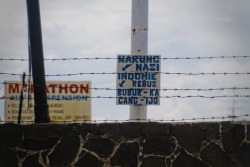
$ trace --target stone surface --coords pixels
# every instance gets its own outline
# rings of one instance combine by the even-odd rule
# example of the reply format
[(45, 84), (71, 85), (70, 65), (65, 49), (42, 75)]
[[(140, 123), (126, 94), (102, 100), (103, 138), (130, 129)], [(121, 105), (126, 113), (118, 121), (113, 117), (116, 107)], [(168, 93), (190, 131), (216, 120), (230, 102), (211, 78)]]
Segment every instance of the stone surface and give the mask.
[(39, 155), (37, 154), (33, 155), (31, 155), (27, 157), (23, 163), (23, 166), (26, 167), (43, 167), (39, 162), (38, 157), (39, 159)]
[(148, 136), (144, 139), (147, 141), (143, 144), (143, 153), (146, 154), (164, 155), (169, 155), (173, 153), (175, 149), (175, 145), (173, 140), (169, 137), (165, 136), (161, 136), (151, 135), (152, 136)]
[(29, 126), (24, 126), (24, 133), (23, 146), (25, 149), (36, 150), (43, 150), (52, 148), (57, 142), (65, 129), (66, 125), (61, 125), (51, 124), (53, 125), (47, 124), (40, 125), (38, 124), (34, 124)]
[(215, 123), (201, 123), (199, 127), (201, 128), (199, 129), (202, 129), (204, 133), (204, 139), (209, 141), (212, 140), (216, 140), (220, 139), (219, 126), (219, 124)]
[(206, 147), (202, 150), (201, 155), (201, 159), (213, 166), (218, 167), (236, 167), (236, 165), (232, 160), (231, 162), (231, 158), (224, 153), (222, 149), (217, 145), (213, 143), (212, 143)]
[(86, 142), (84, 146), (87, 150), (93, 151), (99, 155), (99, 156), (104, 157), (109, 157), (110, 155), (113, 151), (115, 145), (111, 140), (106, 138), (102, 138), (98, 136), (93, 136), (89, 138)]
[(64, 166), (74, 166), (78, 167), (82, 166), (89, 167), (134, 167), (138, 166), (145, 167), (149, 166), (166, 167), (225, 167), (249, 167), (250, 161), (249, 122), (241, 124), (228, 122), (216, 123), (202, 122), (204, 123), (155, 123), (151, 122), (147, 123), (133, 123), (80, 124), (55, 125), (51, 124), (20, 125), (8, 124), (0, 125), (0, 167), (11, 167), (16, 166), (21, 167), (34, 166), (38, 167), (43, 166), (59, 167)]
[(0, 149), (2, 149), (17, 146), (21, 146), (21, 142), (23, 133), (23, 127), (18, 125), (12, 124), (4, 124), (0, 126)]
[(163, 125), (164, 130), (166, 134), (167, 135), (171, 135), (172, 131), (172, 124), (168, 123), (164, 124)]
[(222, 138), (222, 143), (224, 148), (226, 152), (231, 152), (238, 146), (242, 143), (245, 137), (245, 134), (244, 125), (235, 124), (225, 123), (223, 124), (222, 125), (222, 130), (221, 134)]
[(122, 143), (116, 152), (114, 156), (110, 159), (112, 166), (118, 166), (129, 167), (133, 167), (137, 166), (138, 160), (139, 146), (137, 142), (132, 142), (134, 143)]
[(173, 127), (173, 135), (177, 138), (179, 145), (187, 150), (188, 152), (193, 153), (197, 153), (200, 151), (204, 137), (204, 133), (202, 129), (201, 130), (197, 124), (182, 124), (178, 125), (178, 124)]
[(97, 158), (93, 155), (84, 151), (82, 151), (79, 157), (79, 159), (75, 165), (75, 167), (101, 167), (103, 166), (103, 162), (102, 162)]
[(247, 140), (250, 141), (250, 125), (247, 125)]
[(89, 134), (87, 133), (96, 134), (100, 134), (98, 125), (96, 124), (91, 124), (83, 123), (85, 124), (81, 124), (79, 128), (79, 134), (84, 138)]
[(18, 165), (18, 161), (16, 153), (14, 150), (8, 150), (10, 149), (4, 151), (0, 151), (0, 167), (17, 167)]
[(233, 152), (233, 156), (236, 161), (238, 165), (238, 166), (242, 167), (246, 167), (250, 165), (250, 144), (245, 143), (244, 142), (241, 146), (237, 147), (235, 151)]
[(78, 131), (74, 130), (69, 130), (64, 133), (62, 138), (59, 144), (57, 145), (56, 146), (53, 152), (49, 155), (50, 163), (51, 166), (59, 166), (57, 167), (65, 166), (69, 165), (75, 157), (78, 150), (80, 146), (80, 140), (79, 136)]
[(20, 159), (22, 159), (28, 154), (26, 152), (20, 151), (15, 152), (17, 153), (17, 157)]
[(122, 131), (122, 135), (126, 138), (136, 138), (140, 137), (141, 133), (141, 128), (142, 124), (140, 123), (135, 123), (131, 122), (133, 123), (124, 123), (121, 125)]
[(162, 123), (150, 123), (150, 122), (146, 124), (142, 124), (142, 134), (147, 135), (163, 135), (165, 134), (164, 127)]
[(48, 164), (49, 167), (49, 162), (47, 162), (47, 158), (50, 152), (50, 150), (45, 150), (47, 151), (43, 151), (41, 154), (43, 162), (46, 162), (44, 163)]
[(117, 124), (113, 123), (115, 124), (107, 123), (103, 123), (105, 124), (100, 124), (99, 127), (100, 132), (102, 135), (106, 135), (110, 137), (115, 140), (117, 140), (121, 138), (121, 124)]
[[(186, 152), (182, 151), (174, 161), (172, 164), (172, 167), (208, 167), (208, 166), (199, 160), (195, 158), (194, 157), (187, 154)], [(223, 167), (222, 165), (221, 167)]]
[(167, 157), (166, 162), (167, 167), (171, 167), (172, 161), (168, 158)]
[(148, 156), (150, 157), (143, 158), (141, 167), (166, 167), (166, 158), (154, 156)]

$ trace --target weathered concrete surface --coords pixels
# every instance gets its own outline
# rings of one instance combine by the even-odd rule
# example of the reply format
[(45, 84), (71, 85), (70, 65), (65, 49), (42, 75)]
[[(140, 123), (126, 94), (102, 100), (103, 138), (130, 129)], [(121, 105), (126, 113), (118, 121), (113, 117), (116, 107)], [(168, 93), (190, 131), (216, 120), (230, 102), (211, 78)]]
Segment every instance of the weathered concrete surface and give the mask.
[(87, 167), (109, 167), (113, 166), (130, 167), (225, 167), (250, 167), (250, 125), (246, 123), (229, 123), (231, 122), (215, 123), (137, 123), (132, 123), (119, 123), (87, 124), (70, 124), (66, 125), (44, 124), (23, 125), (7, 124), (0, 125), (0, 167), (78, 167), (82, 166)]

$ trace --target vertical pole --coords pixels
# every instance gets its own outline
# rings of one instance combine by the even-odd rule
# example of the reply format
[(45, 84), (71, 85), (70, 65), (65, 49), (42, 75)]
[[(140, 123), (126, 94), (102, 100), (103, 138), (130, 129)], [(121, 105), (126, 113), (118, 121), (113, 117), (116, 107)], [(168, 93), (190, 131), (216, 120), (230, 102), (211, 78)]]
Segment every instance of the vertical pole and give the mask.
[(22, 107), (23, 101), (23, 91), (25, 83), (25, 78), (26, 74), (24, 72), (23, 74), (22, 80), (21, 91), (20, 100), (19, 107), (18, 120), (18, 124), (22, 123), (21, 122)]
[[(131, 54), (134, 55), (147, 55), (148, 53), (148, 0), (132, 0), (132, 16), (131, 37)], [(146, 121), (147, 119), (147, 106), (145, 105), (130, 105), (130, 121)]]
[(45, 75), (44, 66), (43, 53), (42, 34), (40, 16), (40, 11), (39, 0), (27, 0), (28, 25), (29, 33), (30, 46), (33, 76), (34, 93), (35, 103), (34, 109), (35, 111), (35, 123), (49, 123), (50, 121), (48, 109), (47, 99), (46, 86)]

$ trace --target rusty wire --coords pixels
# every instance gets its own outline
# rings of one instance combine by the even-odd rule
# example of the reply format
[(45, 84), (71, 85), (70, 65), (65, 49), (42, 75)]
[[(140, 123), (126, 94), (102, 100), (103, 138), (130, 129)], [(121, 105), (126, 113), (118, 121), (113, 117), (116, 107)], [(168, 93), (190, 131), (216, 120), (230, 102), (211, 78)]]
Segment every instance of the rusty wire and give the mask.
[[(166, 88), (158, 89), (156, 90), (165, 91), (199, 91), (217, 91), (234, 90), (250, 90), (250, 87), (222, 87), (218, 88)], [(101, 90), (111, 91), (115, 91), (119, 90), (115, 88), (94, 87), (90, 87), (92, 88), (87, 88), (85, 89), (94, 90)], [(11, 82), (13, 83), (8, 83), (2, 82), (0, 85), (3, 85), (0, 88), (0, 89), (5, 85), (11, 84), (16, 85), (20, 85), (22, 84), (15, 82), (17, 83)], [(138, 89), (141, 90), (151, 90), (151, 88), (132, 88), (134, 89), (129, 89), (132, 90)], [(68, 86), (53, 86), (54, 89), (55, 88), (71, 88)], [(52, 86), (46, 86), (47, 88), (51, 88)], [(75, 87), (74, 85), (74, 88), (82, 88), (80, 87)], [(42, 86), (40, 85), (32, 85), (35, 86)]]
[[(233, 56), (215, 56), (197, 57), (163, 57), (158, 59), (167, 60), (195, 60), (212, 59), (233, 59), (246, 58), (250, 58), (250, 56), (237, 56), (231, 55)], [(119, 58), (115, 57), (75, 57), (71, 58), (57, 58), (39, 59), (35, 59), (35, 61), (72, 61), (89, 60), (116, 60)], [(30, 59), (22, 58), (0, 58), (0, 61), (27, 61)]]
[[(149, 73), (171, 75), (177, 75), (182, 76), (180, 75), (189, 76), (197, 76), (214, 75), (224, 75), (222, 76), (231, 75), (250, 75), (250, 72), (208, 72), (192, 73), (174, 72), (143, 72), (145, 73)], [(115, 72), (95, 72), (97, 73), (91, 72), (79, 72), (81, 73), (76, 73), (58, 74), (49, 74), (44, 76), (49, 77), (61, 77), (65, 76), (69, 77), (74, 76), (91, 75), (108, 75), (125, 74), (130, 72), (119, 73)], [(0, 75), (17, 76), (22, 76), (22, 74), (13, 73), (9, 73), (1, 72)], [(34, 75), (29, 75), (32, 76)]]
[[(171, 96), (151, 96), (153, 97), (157, 97), (165, 99), (171, 99), (175, 98), (180, 99), (194, 98), (209, 99), (226, 98), (233, 98), (231, 97), (240, 98), (250, 98), (250, 95), (241, 95), (235, 94), (237, 95), (217, 95), (213, 96), (195, 95), (189, 95), (183, 96), (179, 95)], [(61, 99), (56, 96), (54, 97), (48, 97), (45, 99), (49, 100), (60, 101), (75, 100), (79, 100), (80, 97), (76, 96), (70, 97), (64, 97)], [(125, 95), (124, 97), (122, 96), (117, 97), (113, 96), (84, 96), (84, 98), (97, 99), (110, 99), (123, 98), (127, 98)], [(15, 96), (9, 97), (2, 96), (1, 98), (0, 96), (0, 100), (12, 100), (19, 99), (19, 96)], [(131, 98), (137, 98), (135, 97), (142, 98), (147, 98), (143, 96), (131, 96)], [(35, 99), (32, 97), (28, 97), (30, 98), (24, 97), (24, 99)]]
[[(134, 122), (134, 121), (141, 122), (157, 122), (161, 123), (174, 122), (185, 122), (192, 121), (190, 122), (209, 121), (209, 120), (216, 121), (220, 120), (222, 121), (226, 121), (229, 119), (245, 118), (250, 116), (249, 114), (241, 114), (243, 115), (225, 116), (219, 116), (201, 117), (197, 117), (177, 119), (172, 118), (172, 119), (132, 119), (126, 119), (122, 120), (118, 119), (98, 119), (89, 120), (83, 119), (65, 120), (51, 121), (51, 123), (64, 123), (68, 124), (73, 123), (115, 123)], [(2, 119), (1, 123), (15, 123), (17, 122), (13, 120), (11, 121), (3, 121)], [(32, 121), (23, 120), (20, 122), (25, 123), (35, 123)]]

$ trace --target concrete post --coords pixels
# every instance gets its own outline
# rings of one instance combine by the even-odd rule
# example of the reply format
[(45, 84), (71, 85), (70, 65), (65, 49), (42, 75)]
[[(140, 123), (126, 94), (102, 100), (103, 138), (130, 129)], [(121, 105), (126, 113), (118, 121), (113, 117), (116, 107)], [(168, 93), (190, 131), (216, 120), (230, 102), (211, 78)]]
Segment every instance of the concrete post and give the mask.
[[(148, 0), (132, 0), (132, 16), (131, 37), (131, 54), (134, 55), (147, 55), (148, 53)], [(147, 119), (147, 106), (145, 105), (130, 105), (130, 121), (134, 122), (139, 121), (146, 121)]]

